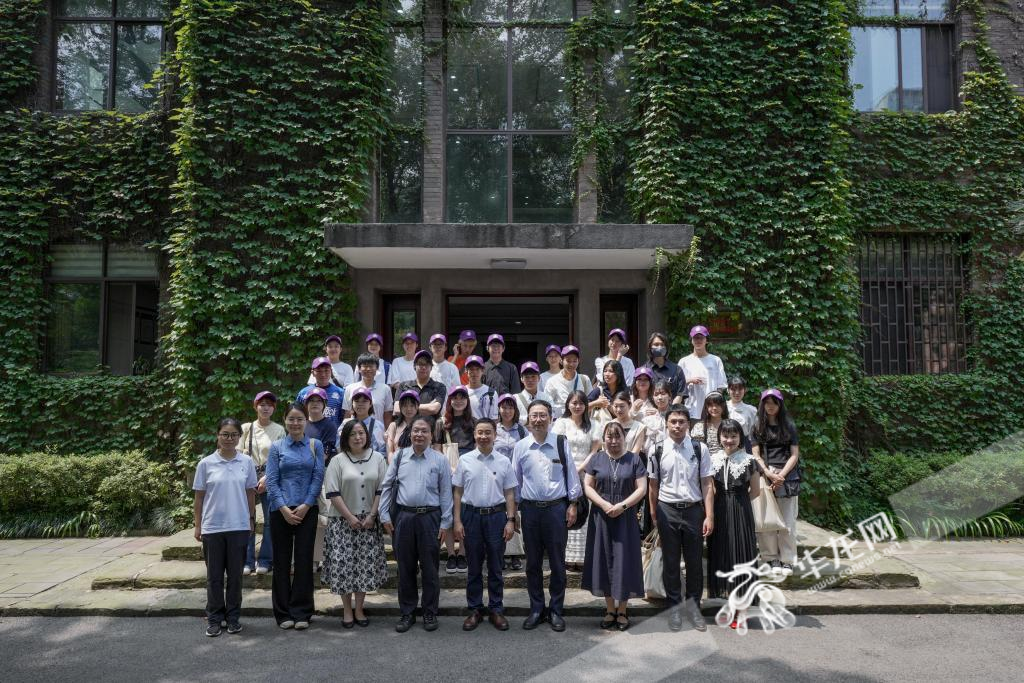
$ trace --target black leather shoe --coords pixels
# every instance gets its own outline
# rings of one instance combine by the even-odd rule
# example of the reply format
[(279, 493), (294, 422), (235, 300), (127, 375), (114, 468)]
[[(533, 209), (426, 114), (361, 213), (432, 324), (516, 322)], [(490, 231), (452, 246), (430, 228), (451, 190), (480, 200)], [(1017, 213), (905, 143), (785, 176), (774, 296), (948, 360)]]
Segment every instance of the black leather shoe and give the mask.
[(552, 613), (549, 618), (552, 630), (557, 632), (561, 632), (565, 631), (566, 625), (565, 621), (562, 616), (558, 614)]
[(426, 631), (433, 631), (437, 630), (439, 625), (437, 619), (436, 615), (428, 613), (423, 614), (423, 626)]
[(671, 611), (669, 617), (669, 626), (670, 630), (677, 632), (682, 629), (683, 621), (682, 611), (678, 607), (674, 607)]
[(534, 630), (538, 625), (546, 620), (544, 613), (531, 613), (523, 623), (523, 630)]
[(415, 617), (411, 614), (401, 615), (400, 620), (396, 623), (395, 630), (400, 633), (404, 633), (408, 631), (415, 622)]
[(696, 602), (688, 601), (686, 609), (687, 611), (687, 616), (695, 630), (702, 632), (707, 630), (706, 622)]

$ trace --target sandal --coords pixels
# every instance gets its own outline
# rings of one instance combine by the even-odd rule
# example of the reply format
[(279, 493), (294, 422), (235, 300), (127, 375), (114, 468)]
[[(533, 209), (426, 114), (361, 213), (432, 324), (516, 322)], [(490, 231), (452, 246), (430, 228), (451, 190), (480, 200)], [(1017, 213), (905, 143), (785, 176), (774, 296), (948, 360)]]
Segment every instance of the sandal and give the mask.
[[(631, 626), (631, 622), (629, 618), (625, 612), (621, 612), (617, 614), (616, 621), (616, 626), (620, 632), (625, 631)], [(619, 621), (619, 619), (623, 619), (626, 621)]]
[(607, 612), (605, 616), (607, 617), (611, 617), (611, 619), (606, 618), (600, 622), (601, 629), (607, 630), (613, 628), (616, 624), (616, 613), (612, 612)]

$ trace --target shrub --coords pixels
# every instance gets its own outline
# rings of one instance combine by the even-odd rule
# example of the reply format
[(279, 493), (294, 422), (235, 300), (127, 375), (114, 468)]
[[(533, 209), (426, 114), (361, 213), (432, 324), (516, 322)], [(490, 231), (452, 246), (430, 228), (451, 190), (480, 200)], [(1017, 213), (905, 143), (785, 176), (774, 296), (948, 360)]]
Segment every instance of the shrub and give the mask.
[(164, 464), (146, 463), (145, 466), (122, 470), (104, 479), (100, 484), (96, 492), (96, 497), (91, 506), (98, 515), (118, 519), (127, 519), (136, 515), (146, 513), (169, 501), (172, 491), (172, 469)]

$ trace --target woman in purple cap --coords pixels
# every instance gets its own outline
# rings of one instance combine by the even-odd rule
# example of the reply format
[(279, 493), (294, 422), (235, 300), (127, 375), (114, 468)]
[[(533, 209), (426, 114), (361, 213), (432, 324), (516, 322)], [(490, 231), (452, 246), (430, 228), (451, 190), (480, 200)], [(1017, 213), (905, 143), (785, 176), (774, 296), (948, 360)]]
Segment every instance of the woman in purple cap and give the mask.
[(540, 374), (540, 389), (543, 391), (548, 380), (561, 372), (561, 347), (556, 344), (549, 344), (545, 350), (545, 359), (549, 369)]
[(395, 357), (391, 363), (386, 382), (393, 390), (401, 383), (416, 380), (416, 375), (414, 365), (414, 360), (418, 350), (419, 338), (414, 332), (407, 332), (402, 338), (403, 356)]
[[(512, 460), (514, 445), (528, 436), (525, 428), (520, 422), (520, 412), (517, 397), (510, 394), (503, 394), (498, 400), (499, 418), (496, 437), (493, 449)], [(503, 569), (509, 569), (518, 570), (522, 568), (521, 558), (524, 554), (521, 532), (516, 531), (512, 539), (506, 543), (503, 561)]]
[(706, 396), (713, 391), (726, 392), (728, 382), (723, 363), (719, 357), (708, 352), (706, 346), (711, 334), (704, 325), (696, 325), (689, 331), (694, 353), (680, 359), (678, 364), (685, 375), (688, 394), (685, 401), (692, 423), (700, 418)]
[(460, 372), (460, 382), (465, 385), (469, 382), (468, 376), (465, 370), (465, 364), (468, 358), (474, 354), (477, 343), (475, 332), (472, 330), (464, 330), (460, 332), (458, 341), (454, 347), (455, 354), (448, 360), (453, 363)]
[(608, 354), (594, 360), (595, 372), (595, 379), (600, 382), (605, 366), (609, 360), (616, 360), (622, 365), (623, 373), (627, 384), (631, 384), (635, 368), (634, 363), (626, 354), (630, 349), (626, 342), (626, 334), (624, 330), (616, 328), (608, 332), (607, 342)]
[(602, 379), (588, 394), (592, 420), (601, 427), (607, 422), (614, 419), (610, 409), (612, 398), (620, 392), (628, 392), (628, 387), (625, 380), (623, 365), (617, 360), (607, 360), (604, 365), (602, 371)]
[(258, 560), (256, 556), (256, 533), (250, 534), (243, 574), (252, 574), (254, 567), (257, 574), (265, 574), (272, 570), (272, 545), (268, 520), (269, 516), (268, 500), (266, 490), (266, 461), (272, 444), (286, 435), (283, 426), (271, 420), (277, 404), (277, 397), (271, 391), (261, 391), (255, 397), (253, 401), (257, 416), (256, 420), (242, 425), (239, 449), (253, 459), (258, 478), (256, 494), (261, 506), (264, 524)]
[(753, 455), (761, 467), (762, 473), (775, 496), (787, 530), (756, 533), (762, 560), (769, 562), (772, 567), (787, 576), (792, 574), (792, 566), (796, 561), (797, 548), (796, 539), (796, 520), (798, 512), (798, 503), (802, 474), (799, 465), (798, 433), (794, 423), (788, 416), (782, 392), (770, 387), (761, 394), (756, 423), (753, 433)]
[[(449, 392), (446, 406), (443, 418), (435, 423), (434, 450), (445, 453), (442, 443), (457, 443), (459, 456), (476, 449), (474, 432), (475, 422), (471, 407), (467, 388), (460, 385)], [(454, 534), (448, 534), (446, 538), (448, 553), (446, 573), (468, 572), (468, 565), (463, 548), (456, 554)], [(458, 464), (457, 459), (454, 463), (450, 461), (453, 471)]]
[(399, 413), (395, 420), (390, 424), (385, 435), (387, 446), (387, 458), (389, 465), (393, 455), (398, 449), (412, 447), (410, 428), (413, 420), (419, 414), (419, 394), (413, 390), (408, 390), (401, 393), (398, 398)]
[(567, 345), (561, 349), (561, 361), (562, 369), (558, 374), (548, 380), (544, 387), (545, 393), (551, 398), (552, 415), (558, 415), (565, 412), (566, 402), (570, 394), (576, 391), (582, 391), (585, 397), (593, 388), (590, 379), (581, 373), (577, 372), (580, 361), (580, 351), (575, 345)]
[[(326, 339), (323, 347), (324, 351), (332, 366), (332, 374), (331, 383), (338, 387), (343, 389), (346, 385), (352, 382), (354, 377), (353, 370), (351, 366), (341, 360), (341, 356), (343, 349), (341, 338), (337, 335), (330, 335)], [(307, 384), (312, 385), (317, 383), (314, 375), (312, 372), (307, 380)]]
[(383, 454), (386, 450), (385, 427), (383, 420), (379, 419), (374, 415), (373, 394), (369, 389), (362, 387), (353, 391), (351, 406), (353, 415), (343, 422), (342, 426), (349, 421), (357, 420), (363, 423), (369, 436), (369, 446), (372, 450)]
[(382, 357), (383, 345), (383, 338), (379, 333), (373, 332), (368, 335), (365, 339), (365, 351), (377, 357), (378, 361), (378, 365), (374, 381), (382, 385), (386, 385), (388, 376), (391, 368), (391, 363)]

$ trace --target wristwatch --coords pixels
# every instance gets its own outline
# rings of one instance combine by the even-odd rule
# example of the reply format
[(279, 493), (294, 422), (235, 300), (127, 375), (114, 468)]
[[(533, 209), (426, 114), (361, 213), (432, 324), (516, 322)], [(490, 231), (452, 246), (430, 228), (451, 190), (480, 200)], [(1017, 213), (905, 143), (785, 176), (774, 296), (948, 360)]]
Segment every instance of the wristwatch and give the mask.
[(507, 522), (514, 522), (515, 520), (515, 515), (510, 515), (506, 514)]

